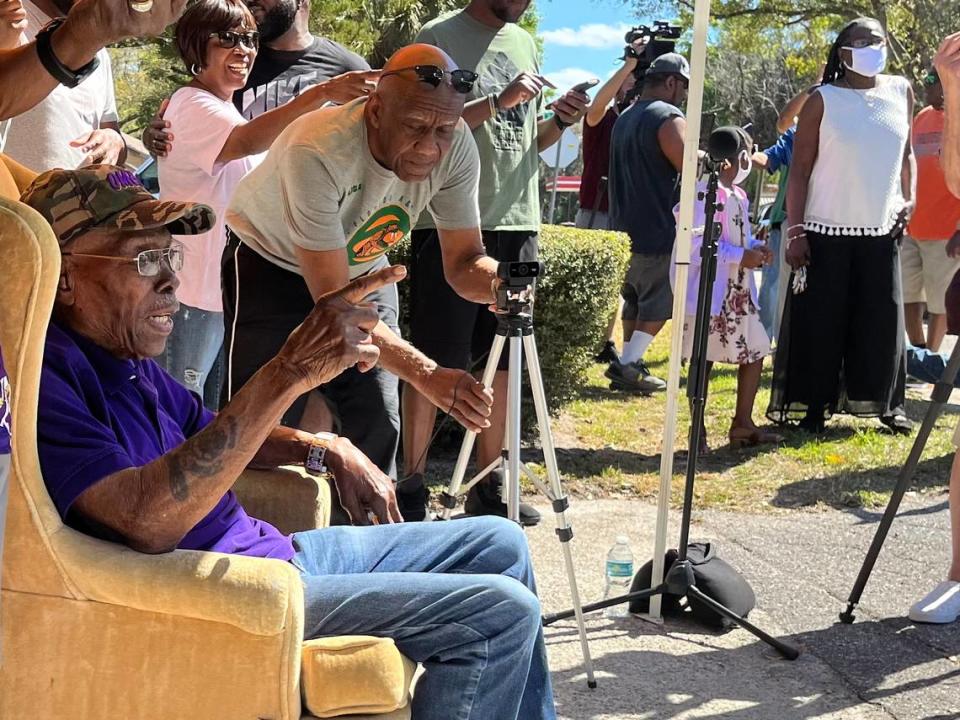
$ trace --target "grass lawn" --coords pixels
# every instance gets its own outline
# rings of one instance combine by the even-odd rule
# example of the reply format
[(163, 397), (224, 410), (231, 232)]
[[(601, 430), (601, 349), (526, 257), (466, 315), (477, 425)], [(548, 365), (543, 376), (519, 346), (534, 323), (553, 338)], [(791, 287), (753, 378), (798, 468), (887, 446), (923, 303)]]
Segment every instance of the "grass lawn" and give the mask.
[[(728, 445), (727, 435), (736, 395), (736, 367), (716, 365), (711, 380), (705, 421), (711, 452), (701, 458), (696, 489), (697, 506), (755, 511), (821, 506), (874, 508), (885, 505), (916, 435), (895, 436), (877, 421), (836, 415), (820, 439), (789, 427), (776, 430), (786, 437), (783, 445), (735, 450)], [(564, 409), (553, 425), (560, 468), (566, 488), (575, 496), (656, 498), (659, 486), (659, 465), (666, 397), (663, 393), (647, 398), (609, 390), (601, 364), (593, 367), (578, 399)], [(951, 439), (960, 405), (948, 405), (933, 430), (912, 485), (919, 491), (945, 491), (953, 452)], [(686, 398), (683, 394), (677, 435), (673, 505), (681, 504), (689, 419)], [(668, 368), (669, 324), (647, 353), (651, 372), (666, 379)], [(449, 449), (435, 453), (428, 470), (434, 485), (447, 485), (456, 453)], [(926, 410), (930, 387), (908, 390), (907, 414), (919, 424)], [(753, 418), (759, 425), (767, 424), (763, 415), (769, 399), (771, 360), (767, 360)], [(531, 453), (532, 466), (540, 462), (539, 453)]]
[[(706, 424), (711, 452), (701, 459), (696, 495), (698, 507), (721, 507), (761, 511), (779, 508), (813, 507), (822, 503), (836, 507), (877, 506), (885, 504), (916, 436), (895, 436), (877, 421), (836, 415), (820, 439), (788, 427), (776, 430), (786, 438), (782, 446), (733, 450), (726, 440), (736, 396), (736, 366), (714, 365), (706, 411)], [(601, 365), (594, 366), (578, 400), (565, 409), (555, 424), (560, 467), (569, 486), (580, 494), (615, 495), (655, 498), (659, 485), (660, 450), (666, 399), (663, 393), (647, 398), (610, 391)], [(951, 439), (960, 406), (948, 405), (932, 432), (913, 482), (919, 491), (945, 490), (953, 452)], [(689, 417), (685, 394), (682, 399), (677, 437), (673, 503), (681, 503)], [(666, 379), (668, 370), (669, 324), (647, 353), (651, 372)], [(907, 414), (918, 423), (926, 412), (930, 387), (908, 390)], [(767, 424), (763, 415), (768, 402), (772, 369), (768, 358), (753, 417), (759, 425)]]

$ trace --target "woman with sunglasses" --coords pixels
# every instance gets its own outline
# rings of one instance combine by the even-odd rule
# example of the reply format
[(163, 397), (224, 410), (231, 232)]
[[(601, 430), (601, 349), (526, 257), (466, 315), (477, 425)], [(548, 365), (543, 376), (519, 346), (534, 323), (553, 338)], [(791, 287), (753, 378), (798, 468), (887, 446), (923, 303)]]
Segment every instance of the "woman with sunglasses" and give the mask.
[(908, 433), (913, 425), (904, 414), (905, 356), (899, 253), (900, 240), (914, 208), (914, 162), (910, 138), (914, 99), (907, 79), (883, 74), (887, 58), (886, 35), (877, 20), (862, 18), (845, 25), (832, 46), (820, 88), (809, 98), (800, 114), (787, 195), (787, 260), (794, 272), (784, 312), (768, 417), (778, 423), (798, 419), (803, 430), (821, 432), (827, 419), (839, 412), (865, 417), (878, 417), (895, 433)]
[(219, 220), (211, 232), (181, 239), (186, 250), (178, 294), (181, 304), (162, 362), (169, 373), (183, 385), (203, 396), (207, 408), (218, 408), (220, 352), (224, 333), (219, 262), (227, 239), (222, 217), (239, 181), (258, 163), (261, 156), (285, 127), (296, 118), (323, 105), (327, 99), (318, 88), (309, 89), (290, 102), (246, 122), (232, 103), (234, 91), (243, 88), (257, 55), (259, 36), (252, 14), (242, 0), (200, 0), (190, 5), (175, 27), (176, 46), (193, 80), (172, 95), (164, 117), (175, 140), (168, 154), (158, 160), (161, 200), (193, 200), (212, 206)]

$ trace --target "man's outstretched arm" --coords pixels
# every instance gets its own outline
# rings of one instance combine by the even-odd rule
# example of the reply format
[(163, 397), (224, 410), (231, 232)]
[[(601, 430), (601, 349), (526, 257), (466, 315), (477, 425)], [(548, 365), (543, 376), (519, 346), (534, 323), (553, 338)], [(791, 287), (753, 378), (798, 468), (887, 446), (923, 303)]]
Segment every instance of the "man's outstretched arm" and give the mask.
[[(187, 0), (155, 0), (150, 12), (142, 13), (132, 10), (126, 0), (77, 0), (71, 9), (64, 24), (52, 33), (51, 44), (54, 54), (63, 66), (76, 72), (92, 61), (99, 50), (108, 45), (130, 37), (160, 35), (166, 27), (177, 19), (185, 7)], [(26, 112), (46, 97), (59, 83), (46, 69), (39, 57), (35, 41), (14, 49), (0, 50), (0, 121)]]
[(944, 92), (945, 126), (942, 140), (941, 163), (949, 189), (955, 196), (960, 197), (960, 33), (955, 33), (944, 40), (939, 49), (934, 62), (941, 80)]

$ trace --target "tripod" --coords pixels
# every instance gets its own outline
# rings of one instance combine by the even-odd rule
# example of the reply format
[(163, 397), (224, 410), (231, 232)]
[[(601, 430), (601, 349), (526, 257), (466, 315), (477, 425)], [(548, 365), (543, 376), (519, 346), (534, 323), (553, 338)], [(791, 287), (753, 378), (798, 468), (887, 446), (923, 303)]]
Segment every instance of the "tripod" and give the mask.
[[(710, 141), (712, 158), (707, 160), (708, 178), (706, 192), (702, 197), (705, 202), (705, 223), (701, 254), (701, 271), (699, 281), (696, 320), (690, 374), (688, 381), (687, 394), (692, 406), (692, 415), (678, 557), (661, 584), (655, 587), (594, 603), (585, 607), (548, 616), (544, 620), (545, 626), (568, 617), (575, 612), (587, 612), (667, 593), (694, 598), (774, 648), (787, 659), (795, 659), (800, 655), (797, 649), (771, 636), (731, 610), (706, 595), (697, 587), (693, 567), (687, 556), (696, 472), (706, 400), (707, 380), (707, 345), (712, 304), (712, 291), (716, 274), (718, 231), (714, 223), (717, 206), (717, 192), (721, 162), (717, 159), (736, 157), (739, 146), (739, 136), (731, 141), (726, 135), (716, 139), (717, 133), (727, 133), (726, 129), (722, 128), (713, 132)], [(733, 142), (733, 149), (725, 145), (718, 148), (721, 144)], [(684, 292), (683, 288), (677, 288), (675, 292)]]
[(952, 352), (941, 378), (935, 385), (927, 411), (907, 459), (901, 470), (896, 485), (850, 595), (846, 609), (838, 616), (843, 623), (850, 624), (854, 622), (854, 611), (860, 600), (866, 585), (900, 505), (914, 475), (932, 429), (951, 393), (955, 379), (960, 369), (960, 342)]
[[(562, 489), (533, 327), (532, 306), (533, 278), (540, 274), (540, 263), (501, 263), (497, 272), (502, 282), (497, 304), (497, 330), (482, 378), (484, 387), (491, 388), (505, 344), (509, 338), (508, 393), (507, 427), (502, 456), (483, 469), (467, 483), (463, 483), (477, 433), (467, 431), (464, 438), (448, 491), (441, 496), (440, 501), (444, 508), (443, 519), (449, 519), (460, 495), (465, 493), (500, 466), (504, 474), (503, 490), (509, 519), (519, 522), (520, 474), (524, 475), (551, 501), (556, 521), (556, 533), (560, 541), (573, 604), (579, 609), (580, 602), (570, 545), (574, 533), (564, 517), (569, 502)], [(521, 461), (521, 377), (524, 355), (530, 380), (547, 474), (547, 484), (542, 483)], [(576, 615), (588, 686), (595, 689), (596, 682), (582, 613), (578, 610)]]

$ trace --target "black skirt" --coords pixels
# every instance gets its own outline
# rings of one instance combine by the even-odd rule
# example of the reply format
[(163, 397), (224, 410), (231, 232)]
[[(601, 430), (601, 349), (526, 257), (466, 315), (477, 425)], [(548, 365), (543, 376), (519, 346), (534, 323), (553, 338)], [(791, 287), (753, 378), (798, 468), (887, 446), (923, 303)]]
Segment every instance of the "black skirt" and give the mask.
[(880, 417), (903, 411), (906, 363), (899, 251), (899, 239), (889, 236), (830, 236), (808, 232), (811, 260), (807, 270), (807, 290), (793, 295), (791, 276), (775, 359), (773, 383), (767, 417), (778, 424), (808, 416), (828, 420), (835, 412), (864, 417)]

